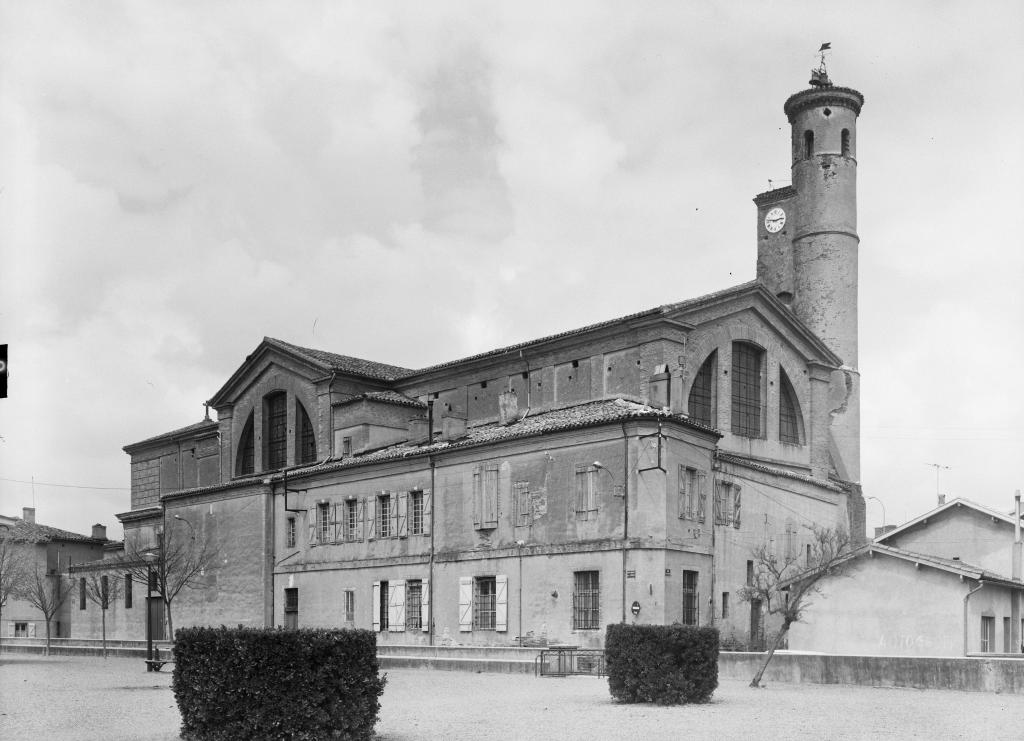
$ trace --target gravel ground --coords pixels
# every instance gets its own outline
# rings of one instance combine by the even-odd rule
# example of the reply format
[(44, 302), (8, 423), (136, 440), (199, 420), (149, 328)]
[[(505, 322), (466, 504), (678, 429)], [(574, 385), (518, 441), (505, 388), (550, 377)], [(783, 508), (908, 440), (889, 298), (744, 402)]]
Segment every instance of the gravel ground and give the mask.
[[(723, 680), (711, 703), (697, 706), (665, 707), (612, 703), (605, 679), (588, 677), (558, 678), (401, 669), (389, 671), (377, 733), (385, 741), (517, 739), (644, 739), (814, 739), (1022, 739), (1020, 720), (1024, 715), (1024, 696), (1016, 695), (812, 685), (775, 684), (761, 690), (750, 690), (743, 681)], [(180, 719), (170, 688), (170, 673), (147, 673), (138, 659), (36, 656), (0, 654), (0, 739), (33, 740), (119, 739), (166, 741), (177, 739)]]

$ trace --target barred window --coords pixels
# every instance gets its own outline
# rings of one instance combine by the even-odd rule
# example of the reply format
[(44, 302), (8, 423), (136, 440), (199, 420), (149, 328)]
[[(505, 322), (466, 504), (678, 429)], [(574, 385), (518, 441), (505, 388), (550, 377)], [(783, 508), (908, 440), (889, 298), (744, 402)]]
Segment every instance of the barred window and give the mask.
[(266, 417), (267, 461), (266, 469), (273, 470), (283, 468), (287, 461), (287, 395), (283, 392), (275, 392), (265, 398)]
[(598, 571), (583, 571), (574, 573), (575, 589), (573, 596), (573, 630), (595, 630), (601, 628), (600, 611), (600, 584)]
[(249, 475), (254, 473), (254, 466), (255, 462), (254, 457), (255, 448), (254, 441), (254, 416), (251, 412), (243, 430), (240, 439), (238, 452), (237, 474), (241, 476)]
[(410, 580), (406, 582), (406, 630), (422, 630), (422, 581), (418, 580)]
[(297, 428), (299, 432), (296, 444), (296, 463), (307, 463), (316, 461), (316, 446), (314, 430), (309, 417), (305, 409), (300, 403), (296, 402)]
[(698, 624), (699, 616), (699, 595), (697, 587), (698, 583), (698, 572), (695, 571), (683, 570), (683, 601), (682, 608), (683, 616), (682, 624), (694, 626)]
[(764, 352), (759, 348), (746, 342), (735, 342), (733, 346), (732, 371), (732, 433), (748, 437), (762, 437), (762, 371)]
[(424, 533), (424, 491), (415, 490), (410, 493), (410, 532), (414, 535), (420, 535)]
[(795, 391), (785, 372), (780, 369), (779, 420), (779, 437), (781, 442), (793, 444), (801, 444), (801, 416)]
[(474, 582), (473, 619), (472, 629), (493, 630), (496, 626), (496, 580), (494, 576), (487, 577), (475, 577)]
[(79, 610), (86, 610), (86, 579), (83, 577), (79, 579)]
[(717, 363), (717, 352), (713, 351), (704, 362), (694, 378), (688, 402), (688, 416), (695, 421), (710, 426), (715, 426), (714, 417), (714, 388), (715, 370)]
[(133, 606), (132, 581), (132, 574), (124, 574), (124, 607), (130, 610)]
[(100, 579), (101, 605), (101, 609), (108, 609), (109, 605), (109, 583), (107, 575), (102, 575)]
[(348, 622), (354, 622), (355, 616), (355, 591), (351, 589), (346, 589), (344, 592), (344, 599), (345, 621)]

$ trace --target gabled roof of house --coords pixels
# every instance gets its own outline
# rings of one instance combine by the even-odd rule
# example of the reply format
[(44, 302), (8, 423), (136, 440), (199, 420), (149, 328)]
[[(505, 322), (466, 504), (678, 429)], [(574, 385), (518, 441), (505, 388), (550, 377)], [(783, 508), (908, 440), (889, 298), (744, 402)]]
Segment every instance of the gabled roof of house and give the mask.
[(98, 544), (104, 544), (109, 542), (106, 538), (101, 539), (45, 525), (34, 523), (29, 523), (19, 517), (10, 531), (10, 536), (14, 541), (33, 543), (62, 542), (76, 542)]
[(208, 419), (198, 422), (133, 443), (124, 446), (123, 450), (129, 454), (141, 448), (164, 442), (169, 442), (181, 438), (196, 437), (199, 432), (216, 432), (218, 428), (218, 422)]
[(423, 402), (409, 397), (394, 391), (374, 391), (356, 395), (336, 403), (336, 406), (340, 406), (355, 403), (361, 401), (371, 401), (395, 405), (426, 409), (427, 405)]
[(997, 521), (1002, 521), (1014, 526), (1014, 517), (963, 498), (955, 498), (936, 508), (917, 517), (882, 535), (875, 539), (875, 543), (882, 543), (891, 539), (898, 534), (903, 533), (931, 519), (962, 507), (976, 511)]
[(982, 580), (1013, 587), (1019, 589), (1024, 589), (1024, 581), (1015, 580), (1007, 576), (986, 570), (981, 567), (965, 563), (957, 559), (949, 559), (907, 550), (874, 542), (867, 544), (851, 554), (850, 559), (865, 555), (882, 554), (924, 566), (930, 567), (975, 580)]
[(392, 381), (412, 372), (410, 369), (321, 350), (298, 346), (275, 338), (265, 337), (263, 342), (271, 346), (280, 348), (307, 359), (329, 372), (340, 372), (385, 381)]

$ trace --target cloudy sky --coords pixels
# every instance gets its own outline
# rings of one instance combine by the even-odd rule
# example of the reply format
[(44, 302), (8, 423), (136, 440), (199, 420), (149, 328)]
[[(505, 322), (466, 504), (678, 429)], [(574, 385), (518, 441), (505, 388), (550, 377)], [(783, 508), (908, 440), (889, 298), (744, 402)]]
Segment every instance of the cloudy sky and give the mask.
[[(755, 277), (755, 194), (789, 179), (789, 140), (782, 102), (806, 84), (820, 42), (831, 41), (830, 76), (867, 97), (858, 127), (864, 492), (883, 501), (889, 523), (903, 521), (935, 505), (937, 462), (942, 491), (1008, 511), (1015, 488), (1024, 488), (1021, 384), (1024, 167), (1024, 4), (1018, 2), (506, 2), (502, 3), (182, 2), (64, 3), (0, 0), (0, 341), (11, 345), (10, 399), (0, 400), (0, 513), (17, 514), (34, 502), (40, 521), (81, 532), (100, 521), (121, 537), (114, 514), (129, 509), (129, 461), (121, 446), (202, 419), (203, 405), (265, 336), (409, 367), (420, 367), (728, 287)], [(881, 524), (882, 506), (869, 499), (868, 525)]]

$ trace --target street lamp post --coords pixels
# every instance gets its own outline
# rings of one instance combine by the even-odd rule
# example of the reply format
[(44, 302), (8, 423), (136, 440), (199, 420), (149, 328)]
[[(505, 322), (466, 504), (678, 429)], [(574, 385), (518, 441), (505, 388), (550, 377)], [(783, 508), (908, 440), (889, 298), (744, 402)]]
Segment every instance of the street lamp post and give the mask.
[(147, 672), (153, 671), (153, 663), (152, 609), (151, 607), (152, 589), (152, 567), (153, 561), (157, 559), (158, 555), (150, 551), (142, 555), (147, 567), (146, 592), (146, 630), (147, 652)]

